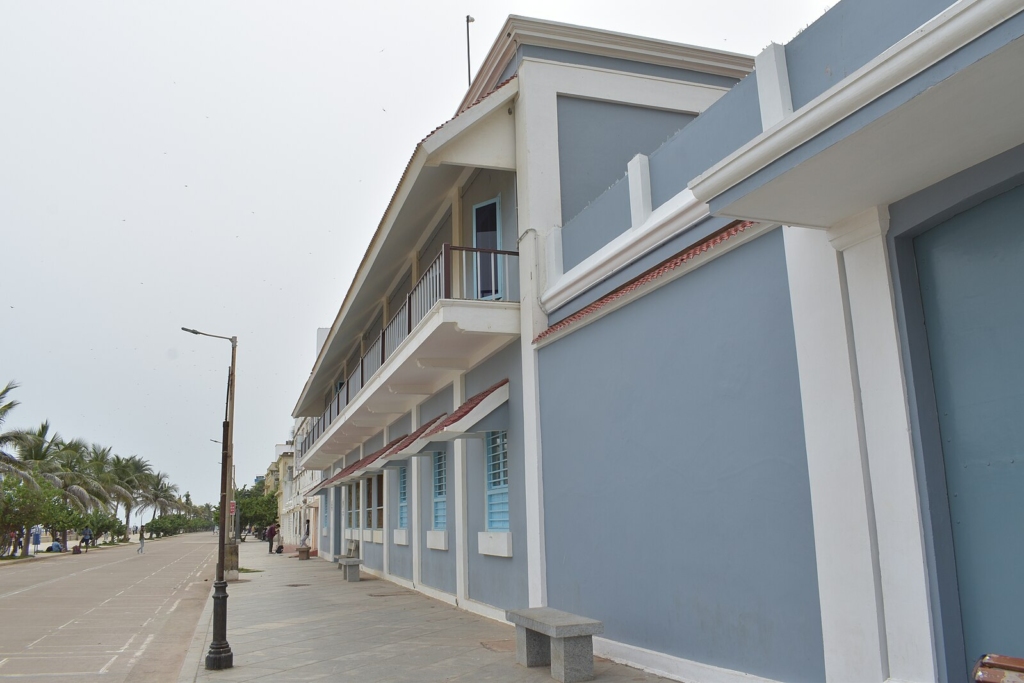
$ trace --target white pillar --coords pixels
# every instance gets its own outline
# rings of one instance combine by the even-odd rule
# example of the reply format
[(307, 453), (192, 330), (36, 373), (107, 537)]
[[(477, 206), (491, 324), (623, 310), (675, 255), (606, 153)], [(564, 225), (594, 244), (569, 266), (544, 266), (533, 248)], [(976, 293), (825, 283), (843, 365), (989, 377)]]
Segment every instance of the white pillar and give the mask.
[[(467, 506), (468, 502), (466, 469), (467, 465), (467, 445), (465, 439), (457, 439), (452, 442), (454, 456), (453, 481), (454, 489), (456, 576), (456, 596), (459, 603), (468, 599), (468, 513)], [(465, 375), (460, 373), (453, 383), (454, 405), (453, 410), (457, 410), (465, 401)]]
[(901, 681), (936, 681), (937, 665), (929, 605), (928, 578), (918, 484), (916, 476), (909, 413), (894, 296), (885, 239), (888, 228), (888, 209), (880, 206), (852, 217), (828, 231), (830, 242), (843, 256), (860, 386), (866, 448), (875, 514), (890, 678)]
[(863, 446), (860, 395), (841, 255), (834, 250), (823, 230), (783, 227), (793, 317), (811, 497), (826, 676), (828, 683), (868, 683), (888, 679), (887, 657), (874, 516), (867, 457)]
[(365, 523), (365, 515), (366, 497), (365, 488), (367, 485), (367, 480), (364, 478), (358, 480), (357, 491), (359, 504), (358, 505), (358, 519), (356, 522), (356, 528), (359, 529), (359, 555), (360, 559), (365, 559), (365, 542), (363, 531)]
[(394, 474), (393, 469), (383, 469), (383, 505), (382, 509), (383, 515), (382, 533), (383, 539), (383, 573), (386, 578), (391, 576), (389, 561), (390, 557), (391, 532), (390, 507), (390, 488), (391, 480)]
[[(419, 586), (421, 582), (421, 559), (422, 549), (420, 535), (421, 531), (420, 494), (420, 459), (411, 456), (408, 460), (409, 477), (408, 482), (410, 490), (408, 490), (410, 511), (409, 519), (412, 553), (412, 579), (414, 586)], [(413, 431), (420, 426), (420, 409), (418, 405), (412, 408), (411, 415), (411, 424)]]

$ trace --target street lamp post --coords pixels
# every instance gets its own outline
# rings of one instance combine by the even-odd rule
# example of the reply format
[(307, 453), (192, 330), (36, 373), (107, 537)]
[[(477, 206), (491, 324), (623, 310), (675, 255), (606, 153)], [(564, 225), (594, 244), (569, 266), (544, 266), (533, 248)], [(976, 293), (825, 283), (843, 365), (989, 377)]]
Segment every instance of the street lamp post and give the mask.
[(182, 327), (183, 331), (198, 335), (224, 339), (231, 342), (231, 364), (229, 370), (225, 416), (223, 424), (221, 470), (219, 535), (218, 544), (218, 559), (214, 586), (213, 636), (204, 666), (209, 670), (219, 670), (233, 667), (233, 654), (227, 639), (227, 583), (225, 579), (225, 555), (226, 533), (228, 522), (228, 508), (230, 497), (230, 475), (233, 458), (233, 424), (237, 338), (209, 334), (193, 329)]

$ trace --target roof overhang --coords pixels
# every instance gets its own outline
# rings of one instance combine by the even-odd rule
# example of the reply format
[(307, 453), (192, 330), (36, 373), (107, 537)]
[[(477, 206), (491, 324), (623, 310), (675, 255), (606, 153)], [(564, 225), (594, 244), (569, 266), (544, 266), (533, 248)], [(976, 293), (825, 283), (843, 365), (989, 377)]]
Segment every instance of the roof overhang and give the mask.
[[(940, 81), (858, 129), (852, 117), (873, 102), (1022, 10), (1020, 3), (1009, 0), (970, 0), (960, 1), (872, 61), (690, 182), (690, 188), (699, 200), (710, 202), (715, 215), (791, 225), (828, 228), (870, 207), (889, 204), (1024, 142), (1024, 51), (1024, 38), (1013, 41)], [(792, 152), (793, 165), (772, 178), (770, 165), (784, 162)], [(851, 132), (842, 137), (842, 126), (848, 125)]]
[(403, 460), (413, 454), (417, 453), (431, 441), (423, 437), (447, 417), (447, 412), (425, 423), (404, 438), (400, 443), (368, 466), (367, 471), (373, 472), (381, 470), (390, 462), (394, 460)]
[(518, 302), (440, 300), (431, 310), (352, 400), (345, 407), (303, 457), (300, 466), (316, 469), (326, 468), (406, 413), (413, 407), (451, 382), (459, 374), (476, 366), (520, 336), (520, 308)]
[(753, 70), (753, 59), (746, 55), (569, 24), (510, 15), (496, 38), (458, 109), (459, 113), (465, 111), (484, 94), (493, 90), (521, 44), (553, 48), (600, 56), (610, 57), (714, 74), (741, 79)]

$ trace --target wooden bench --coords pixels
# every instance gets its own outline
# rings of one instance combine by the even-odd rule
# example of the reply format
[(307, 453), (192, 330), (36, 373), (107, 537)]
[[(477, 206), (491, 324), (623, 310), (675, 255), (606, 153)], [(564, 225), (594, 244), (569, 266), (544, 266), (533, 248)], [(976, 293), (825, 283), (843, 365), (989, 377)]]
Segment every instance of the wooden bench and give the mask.
[(506, 611), (506, 619), (516, 626), (516, 663), (531, 667), (550, 664), (551, 677), (564, 683), (593, 680), (593, 651), (592, 636), (603, 632), (603, 622), (546, 607)]
[(339, 569), (343, 570), (345, 579), (350, 582), (360, 582), (360, 567), (362, 560), (356, 557), (343, 557), (338, 560)]
[(1024, 658), (1020, 658), (997, 655), (985, 655), (979, 659), (974, 668), (971, 680), (977, 683), (1024, 683)]

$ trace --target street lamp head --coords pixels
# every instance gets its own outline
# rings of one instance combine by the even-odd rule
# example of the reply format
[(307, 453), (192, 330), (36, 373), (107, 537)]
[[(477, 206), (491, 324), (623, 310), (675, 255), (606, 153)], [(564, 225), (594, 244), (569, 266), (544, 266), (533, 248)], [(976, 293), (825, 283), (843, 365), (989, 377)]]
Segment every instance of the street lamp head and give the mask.
[(466, 19), (467, 24), (475, 22), (475, 18), (467, 14)]
[(198, 331), (199, 330), (184, 327), (180, 328), (184, 331), (191, 333), (195, 335), (199, 335), (202, 333)]

